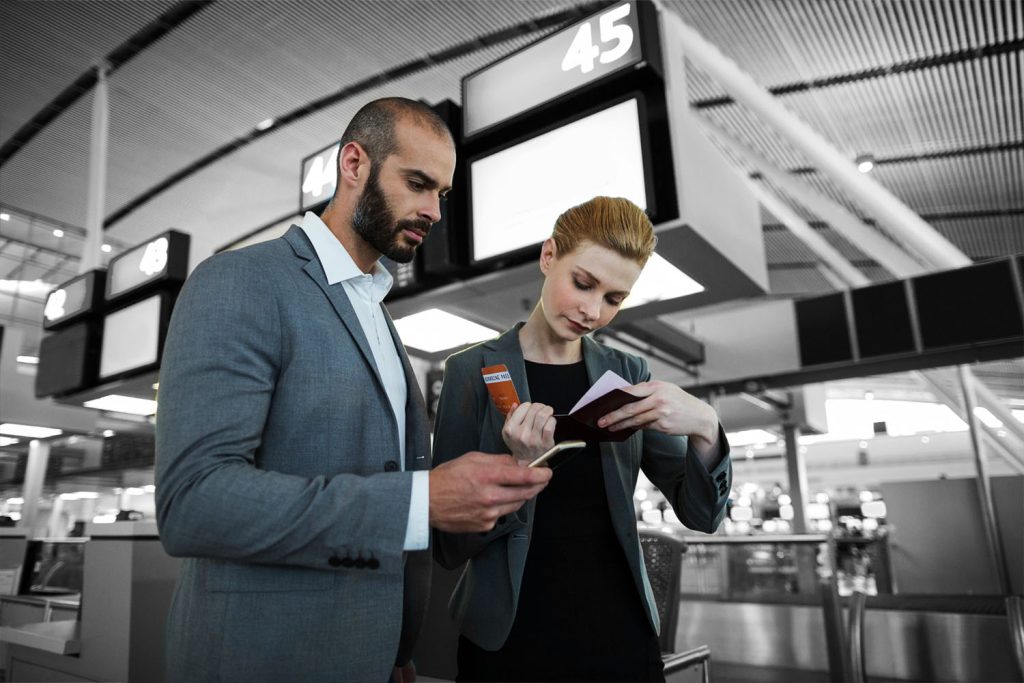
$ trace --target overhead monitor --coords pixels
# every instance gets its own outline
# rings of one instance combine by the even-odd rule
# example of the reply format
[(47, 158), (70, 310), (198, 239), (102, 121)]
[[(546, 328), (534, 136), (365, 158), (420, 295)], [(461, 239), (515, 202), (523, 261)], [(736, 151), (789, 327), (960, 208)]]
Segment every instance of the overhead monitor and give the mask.
[(96, 384), (97, 364), (99, 349), (98, 326), (91, 320), (87, 319), (68, 325), (59, 331), (46, 335), (40, 343), (39, 360), (35, 380), (35, 393), (37, 398), (53, 396), (62, 396), (90, 388)]
[(99, 375), (101, 380), (109, 380), (132, 375), (154, 369), (158, 366), (169, 313), (166, 294), (157, 294), (106, 315), (103, 322), (103, 340), (100, 357)]
[(106, 274), (104, 270), (92, 270), (63, 283), (49, 293), (44, 307), (43, 328), (47, 330), (56, 329), (81, 317), (97, 309), (102, 299)]
[(337, 182), (337, 167), (340, 142), (337, 142), (303, 159), (301, 166), (301, 178), (299, 210), (300, 214), (310, 209), (321, 206), (332, 198)]
[(124, 299), (130, 296), (141, 295), (152, 288), (148, 286), (166, 282), (183, 283), (188, 275), (188, 257), (190, 236), (181, 232), (170, 230), (119, 255), (109, 262), (106, 287), (106, 297), (107, 301)]
[(923, 346), (926, 350), (950, 346), (973, 345), (1010, 339), (1024, 335), (1024, 320), (1011, 260), (1004, 259), (996, 261), (914, 277), (912, 284)]
[(469, 138), (549, 102), (643, 63), (657, 60), (655, 11), (648, 3), (624, 2), (606, 9), (579, 22), (545, 37), (463, 78), (464, 134)]
[(599, 195), (625, 197), (644, 209), (652, 209), (651, 186), (648, 182), (646, 144), (642, 123), (645, 119), (644, 103), (640, 96), (635, 96), (492, 153), (469, 161), (471, 260), (476, 263), (509, 255), (537, 245), (551, 235), (555, 219), (567, 209)]

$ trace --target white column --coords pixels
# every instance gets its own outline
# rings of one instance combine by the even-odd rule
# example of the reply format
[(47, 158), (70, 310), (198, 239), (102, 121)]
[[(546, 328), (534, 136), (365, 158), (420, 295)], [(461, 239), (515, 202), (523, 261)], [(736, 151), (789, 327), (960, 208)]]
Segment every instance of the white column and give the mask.
[(86, 216), (86, 234), (78, 272), (83, 273), (101, 266), (102, 260), (103, 228), (108, 148), (109, 111), (107, 73), (109, 66), (105, 63), (100, 63), (97, 67), (97, 82), (93, 91), (93, 98), (87, 209)]
[(22, 509), (22, 516), (18, 526), (24, 527), (31, 538), (32, 537), (38, 510), (39, 502), (45, 477), (51, 446), (49, 441), (34, 440), (30, 442), (22, 496), (24, 501)]

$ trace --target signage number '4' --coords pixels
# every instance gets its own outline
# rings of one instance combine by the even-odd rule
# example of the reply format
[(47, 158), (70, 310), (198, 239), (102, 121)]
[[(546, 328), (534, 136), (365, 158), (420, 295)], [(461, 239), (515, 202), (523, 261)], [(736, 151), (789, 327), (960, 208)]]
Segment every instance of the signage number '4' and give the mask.
[(615, 43), (613, 47), (603, 51), (592, 41), (592, 22), (582, 23), (562, 61), (561, 67), (564, 72), (578, 68), (585, 74), (593, 71), (595, 59), (604, 64), (612, 63), (626, 54), (632, 45), (634, 38), (632, 27), (626, 24), (615, 24), (620, 20), (625, 18), (630, 13), (630, 4), (624, 4), (605, 13), (598, 18), (600, 43)]

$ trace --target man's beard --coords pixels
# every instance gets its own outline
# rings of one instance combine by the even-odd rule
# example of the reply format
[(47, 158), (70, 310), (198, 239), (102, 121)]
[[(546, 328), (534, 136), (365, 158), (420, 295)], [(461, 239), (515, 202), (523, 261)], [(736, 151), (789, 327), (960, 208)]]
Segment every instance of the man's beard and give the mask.
[(352, 216), (352, 226), (356, 233), (380, 253), (397, 263), (409, 263), (415, 256), (416, 245), (407, 244), (401, 236), (404, 230), (417, 230), (426, 236), (432, 223), (425, 219), (407, 219), (396, 222), (392, 211), (379, 186), (379, 167), (375, 163), (371, 168), (366, 185), (358, 201)]

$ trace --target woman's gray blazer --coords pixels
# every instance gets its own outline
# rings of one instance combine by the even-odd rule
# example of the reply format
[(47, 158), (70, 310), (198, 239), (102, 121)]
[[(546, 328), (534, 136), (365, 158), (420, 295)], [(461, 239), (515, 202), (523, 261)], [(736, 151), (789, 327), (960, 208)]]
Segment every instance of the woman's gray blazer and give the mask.
[[(731, 483), (731, 462), (723, 431), (720, 436), (725, 456), (710, 473), (688, 447), (688, 439), (642, 430), (620, 443), (600, 443), (600, 449), (607, 496), (613, 527), (622, 545), (637, 588), (646, 599), (646, 613), (656, 633), (660, 627), (638, 537), (632, 497), (641, 470), (663, 492), (683, 523), (691, 529), (712, 533), (722, 520)], [(448, 607), (461, 633), (484, 649), (496, 650), (502, 646), (512, 626), (529, 545), (535, 500), (531, 500), (516, 513), (506, 516), (488, 533), (454, 534), (434, 531), (434, 557), (449, 570), (467, 563)], [(471, 450), (495, 453), (509, 453), (500, 433), (505, 420), (490, 400), (481, 375), (481, 368), (497, 364), (507, 365), (521, 401), (531, 400), (518, 336), (521, 323), (494, 340), (475, 346), (448, 358), (435, 424), (433, 461), (435, 466)], [(591, 384), (607, 370), (612, 370), (633, 384), (651, 379), (645, 361), (583, 337), (583, 356)]]

